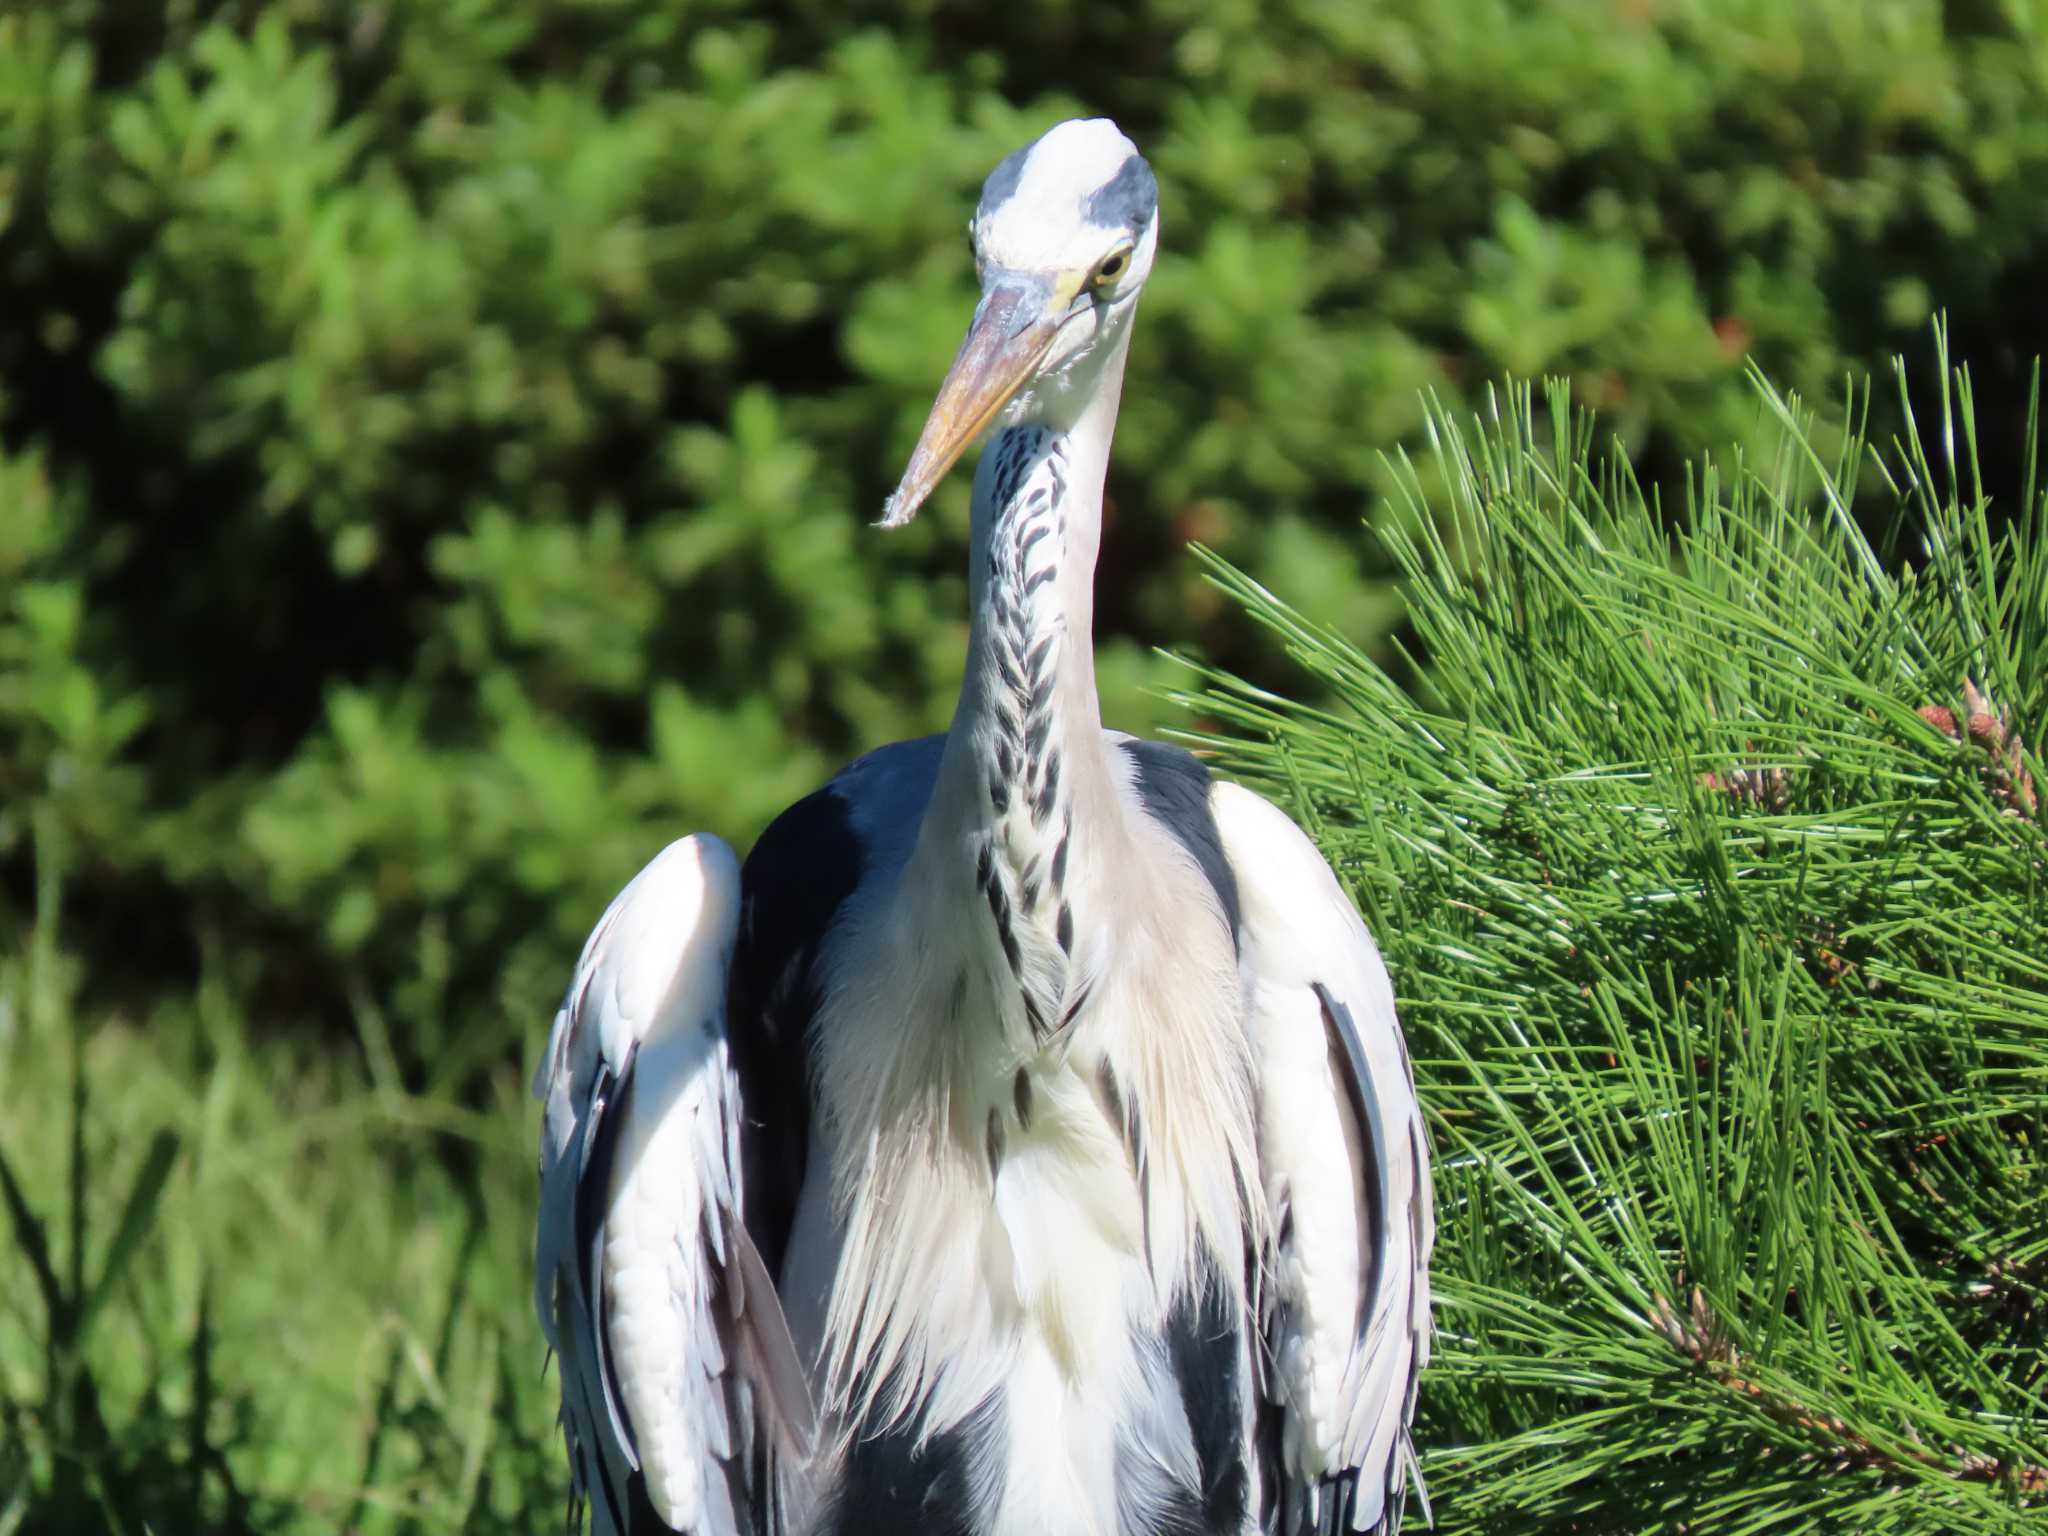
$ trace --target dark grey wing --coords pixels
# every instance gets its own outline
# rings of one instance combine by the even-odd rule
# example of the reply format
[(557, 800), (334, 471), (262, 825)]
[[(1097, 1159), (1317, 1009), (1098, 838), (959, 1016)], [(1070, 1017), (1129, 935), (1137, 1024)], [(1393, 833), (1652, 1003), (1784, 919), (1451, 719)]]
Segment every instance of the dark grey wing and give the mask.
[(1210, 799), (1241, 902), (1240, 958), (1247, 985), (1258, 1077), (1261, 1169), (1273, 1232), (1265, 1269), (1266, 1406), (1278, 1432), (1272, 1514), (1282, 1534), (1399, 1530), (1410, 1475), (1423, 1494), (1410, 1439), (1417, 1375), (1429, 1356), (1429, 1260), (1435, 1229), (1427, 1138), (1385, 968), (1360, 918), (1313, 844), (1283, 813), (1239, 785), (1218, 784)]
[(731, 849), (714, 837), (686, 837), (663, 851), (615, 899), (586, 944), (535, 1081), (543, 1111), (536, 1300), (545, 1333), (561, 1364), (564, 1425), (576, 1488), (600, 1534), (669, 1530), (711, 1536), (775, 1529), (777, 1468), (807, 1458), (814, 1426), (806, 1374), (793, 1348), (771, 1276), (746, 1228), (740, 1153), (742, 1098), (727, 1031), (727, 991), (740, 908), (739, 870)]
[(746, 1023), (733, 1031), (732, 1050), (746, 1104), (762, 1108), (747, 1115), (742, 1137), (750, 1229), (769, 1268), (780, 1276), (810, 1153), (810, 1031), (821, 1001), (820, 951), (847, 901), (878, 864), (899, 863), (912, 844), (942, 756), (944, 738), (935, 736), (883, 746), (848, 765), (824, 787), (787, 808), (762, 834), (747, 857), (741, 880), (742, 912), (731, 985), (731, 1016)]

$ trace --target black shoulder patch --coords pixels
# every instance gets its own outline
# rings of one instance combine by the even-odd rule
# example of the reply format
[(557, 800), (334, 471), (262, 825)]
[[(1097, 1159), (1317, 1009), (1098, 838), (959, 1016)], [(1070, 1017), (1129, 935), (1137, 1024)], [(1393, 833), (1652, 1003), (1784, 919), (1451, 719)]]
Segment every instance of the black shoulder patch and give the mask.
[(765, 974), (786, 982), (796, 979), (785, 975), (789, 962), (808, 958), (840, 907), (858, 884), (865, 868), (865, 854), (853, 824), (852, 804), (835, 785), (829, 785), (786, 808), (757, 840), (742, 868), (742, 915), (740, 944)]
[(745, 1111), (740, 1135), (748, 1228), (770, 1273), (779, 1273), (803, 1180), (808, 1140), (807, 1033), (820, 1000), (814, 962), (820, 942), (841, 906), (858, 884), (866, 863), (847, 799), (830, 785), (787, 808), (755, 842), (741, 873), (741, 916), (729, 993), (729, 1040)]
[(1134, 238), (1141, 237), (1156, 215), (1158, 202), (1158, 188), (1154, 173), (1142, 156), (1134, 154), (1126, 159), (1116, 176), (1089, 196), (1083, 210), (1091, 223), (1106, 229), (1128, 229)]
[(1135, 765), (1135, 783), (1143, 808), (1177, 838), (1205, 875), (1225, 915), (1235, 945), (1241, 924), (1241, 909), (1237, 882), (1224, 850), (1209, 799), (1211, 776), (1198, 759), (1183, 749), (1163, 743), (1132, 739), (1120, 743)]

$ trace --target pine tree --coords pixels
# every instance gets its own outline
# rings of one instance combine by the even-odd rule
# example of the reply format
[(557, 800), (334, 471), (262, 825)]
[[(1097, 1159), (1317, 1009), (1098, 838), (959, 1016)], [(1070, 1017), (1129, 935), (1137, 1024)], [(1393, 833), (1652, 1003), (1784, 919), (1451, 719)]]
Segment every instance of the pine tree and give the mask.
[[(1226, 769), (1283, 797), (1346, 876), (1393, 968), (1438, 1157), (1437, 1352), (1420, 1429), (1439, 1531), (2008, 1532), (2037, 1528), (2048, 1495), (2048, 830), (2039, 732), (2048, 712), (2048, 508), (2029, 470), (2015, 506), (1996, 504), (1979, 477), (1970, 383), (1942, 339), (1937, 449), (1914, 433), (1875, 452), (1853, 434), (1826, 450), (1798, 402), (1755, 380), (1782, 447), (1768, 462), (1696, 466), (1675, 517), (1594, 439), (1562, 388), (1507, 387), (1476, 422), (1432, 410), (1432, 459), (1398, 465), (1407, 503), (1380, 519), (1409, 594), (1413, 632), (1395, 675), (1213, 556), (1213, 579), (1282, 637), (1322, 710), (1208, 671), (1186, 699), (1221, 728), (1201, 739)], [(1891, 538), (1871, 542), (1853, 516), (1875, 498), (1896, 510)], [(1865, 420), (1870, 391), (1851, 389), (1846, 421)]]

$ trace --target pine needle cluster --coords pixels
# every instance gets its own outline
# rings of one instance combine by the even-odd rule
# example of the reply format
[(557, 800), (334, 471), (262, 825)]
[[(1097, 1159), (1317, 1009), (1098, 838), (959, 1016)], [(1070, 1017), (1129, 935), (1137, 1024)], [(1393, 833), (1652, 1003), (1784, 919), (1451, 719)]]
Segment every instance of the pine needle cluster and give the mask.
[[(1221, 729), (1202, 740), (1227, 771), (1275, 791), (1308, 825), (1360, 900), (1395, 976), (1438, 1155), (1437, 1352), (1420, 1429), (1441, 1532), (2019, 1532), (2048, 1503), (2048, 839), (2039, 744), (2048, 704), (2048, 510), (2030, 472), (2014, 504), (1996, 504), (1979, 477), (1968, 370), (1950, 369), (1944, 344), (1936, 448), (1915, 431), (1877, 451), (1853, 433), (1824, 448), (1798, 402), (1755, 380), (1781, 448), (1768, 462), (1697, 465), (1671, 517), (1558, 388), (1508, 387), (1476, 421), (1432, 410), (1430, 459), (1397, 465), (1406, 500), (1383, 520), (1411, 602), (1410, 685), (1219, 560), (1213, 578), (1282, 638), (1325, 708), (1312, 708), (1211, 671), (1186, 699)], [(1873, 542), (1856, 522), (1858, 474), (1899, 512), (1893, 535)], [(1868, 391), (1851, 390), (1846, 420), (1867, 419)]]

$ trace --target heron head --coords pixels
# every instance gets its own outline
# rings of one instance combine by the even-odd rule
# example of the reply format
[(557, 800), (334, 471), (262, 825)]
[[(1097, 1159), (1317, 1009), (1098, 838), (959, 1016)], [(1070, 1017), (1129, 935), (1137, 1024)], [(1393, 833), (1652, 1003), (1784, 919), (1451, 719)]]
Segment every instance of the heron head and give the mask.
[(1151, 169), (1129, 140), (1107, 119), (1065, 121), (1004, 159), (988, 177), (970, 231), (983, 293), (969, 331), (949, 371), (901, 482), (884, 509), (883, 527), (908, 522), (972, 441), (997, 420), (1079, 413), (1105, 359), (1114, 352), (1153, 264), (1157, 240), (1157, 184)]

